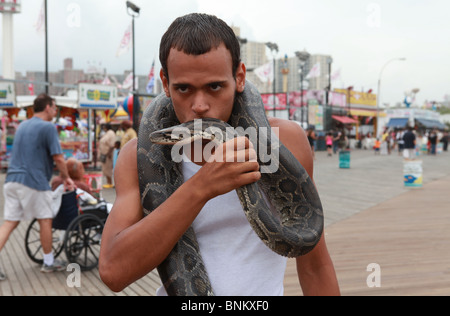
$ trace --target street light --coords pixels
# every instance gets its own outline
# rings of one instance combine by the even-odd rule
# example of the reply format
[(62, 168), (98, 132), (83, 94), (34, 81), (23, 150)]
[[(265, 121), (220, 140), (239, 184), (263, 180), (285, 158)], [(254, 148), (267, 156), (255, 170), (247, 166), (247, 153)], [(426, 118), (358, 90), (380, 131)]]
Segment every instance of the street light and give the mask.
[(380, 94), (381, 84), (381, 78), (384, 70), (391, 62), (396, 61), (404, 61), (407, 59), (405, 58), (394, 58), (385, 63), (385, 64), (381, 69), (378, 81), (378, 89), (377, 94), (378, 92), (377, 99), (377, 114), (376, 118), (377, 118), (376, 124), (377, 124), (375, 132), (376, 137), (377, 137), (379, 129), (379, 110), (380, 100), (381, 92)]
[(133, 86), (132, 90), (133, 98), (133, 118), (132, 116), (133, 123), (134, 130), (138, 130), (139, 120), (139, 113), (140, 111), (139, 106), (139, 102), (136, 101), (136, 94), (135, 79), (136, 75), (135, 66), (135, 18), (140, 16), (140, 8), (133, 3), (127, 0), (126, 4), (127, 8), (127, 12), (132, 18), (132, 49), (133, 51), (132, 56), (133, 63), (132, 67), (133, 75)]
[(273, 113), (275, 118), (276, 116), (276, 84), (275, 59), (275, 53), (278, 53), (279, 49), (278, 50), (278, 46), (276, 43), (268, 42), (267, 41), (266, 45), (270, 50), (272, 54), (273, 58)]
[(301, 120), (302, 126), (303, 128), (303, 123), (305, 122), (304, 117), (303, 95), (303, 90), (304, 72), (304, 68), (307, 60), (309, 59), (310, 55), (306, 50), (301, 51), (303, 52), (296, 51), (295, 53), (297, 57), (300, 61), (300, 79), (301, 99)]

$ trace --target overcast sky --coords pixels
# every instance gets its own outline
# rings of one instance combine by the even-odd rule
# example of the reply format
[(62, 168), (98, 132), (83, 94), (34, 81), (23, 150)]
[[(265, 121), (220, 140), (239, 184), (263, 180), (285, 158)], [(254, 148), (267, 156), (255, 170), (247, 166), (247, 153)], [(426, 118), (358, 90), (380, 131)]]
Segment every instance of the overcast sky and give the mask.
[[(147, 75), (155, 57), (157, 71), (159, 72), (158, 50), (160, 38), (174, 19), (178, 16), (193, 12), (202, 12), (214, 14), (223, 19), (229, 24), (241, 27), (241, 36), (250, 40), (265, 42), (270, 41), (279, 44), (279, 58), (285, 55), (294, 56), (295, 51), (306, 49), (310, 54), (328, 54), (333, 56), (333, 71), (341, 69), (341, 78), (334, 87), (354, 86), (357, 91), (373, 89), (376, 93), (378, 77), (383, 66), (391, 59), (405, 57), (407, 61), (396, 61), (388, 65), (382, 75), (382, 102), (394, 104), (403, 101), (405, 91), (420, 88), (416, 101), (422, 103), (426, 100), (443, 101), (446, 94), (450, 95), (450, 31), (450, 0), (383, 0), (377, 1), (355, 0), (319, 0), (315, 1), (301, 0), (166, 0), (162, 1), (134, 0), (135, 4), (141, 7), (141, 15), (136, 21), (136, 56), (137, 75)], [(49, 48), (50, 72), (63, 69), (63, 58), (73, 57), (75, 69), (87, 69), (90, 63), (102, 64), (111, 74), (122, 73), (132, 67), (132, 50), (118, 58), (116, 52), (125, 31), (131, 20), (126, 11), (125, 0), (48, 0), (49, 10)], [(22, 0), (22, 12), (14, 16), (14, 36), (15, 70), (23, 73), (27, 70), (44, 71), (44, 35), (37, 33), (35, 26), (43, 0)]]

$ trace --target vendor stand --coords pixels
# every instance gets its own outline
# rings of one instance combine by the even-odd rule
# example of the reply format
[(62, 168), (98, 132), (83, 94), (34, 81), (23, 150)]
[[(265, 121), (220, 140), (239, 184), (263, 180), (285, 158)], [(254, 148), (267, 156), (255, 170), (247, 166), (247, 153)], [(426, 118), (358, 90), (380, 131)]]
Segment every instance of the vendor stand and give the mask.
[[(69, 91), (68, 96), (58, 96), (54, 97), (59, 110), (55, 124), (59, 132), (60, 140), (65, 159), (73, 157), (85, 163), (93, 161), (93, 151), (95, 144), (95, 137), (94, 132), (95, 120), (93, 112), (96, 110), (109, 111), (115, 111), (117, 107), (117, 88), (112, 86), (107, 86), (83, 83), (79, 85), (78, 91)], [(37, 96), (15, 96), (14, 82), (0, 82), (0, 99), (1, 125), (0, 160), (2, 168), (7, 168), (8, 164), (8, 158), (12, 149), (12, 145), (15, 131), (21, 120), (32, 117), (34, 113), (32, 108), (34, 100)], [(21, 113), (23, 117), (18, 117)]]
[(14, 83), (6, 82), (0, 82), (0, 143), (0, 169), (7, 168), (9, 161), (12, 149), (12, 145), (14, 137), (15, 132), (19, 123), (17, 120), (12, 119), (13, 115), (17, 116), (20, 110), (17, 106)]

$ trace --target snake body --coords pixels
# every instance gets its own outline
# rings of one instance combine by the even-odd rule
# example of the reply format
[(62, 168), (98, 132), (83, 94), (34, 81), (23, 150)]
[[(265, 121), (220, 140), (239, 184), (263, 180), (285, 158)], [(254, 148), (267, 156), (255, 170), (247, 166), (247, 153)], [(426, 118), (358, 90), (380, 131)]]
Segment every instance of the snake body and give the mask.
[[(270, 249), (283, 256), (294, 257), (304, 255), (313, 249), (320, 239), (323, 231), (323, 214), (321, 202), (315, 186), (303, 167), (287, 148), (279, 142), (277, 136), (270, 132), (270, 126), (259, 93), (248, 80), (244, 92), (236, 95), (233, 109), (229, 122), (232, 127), (254, 128), (258, 145), (270, 148), (270, 153), (258, 150), (258, 161), (261, 167), (262, 177), (257, 183), (244, 186), (236, 190), (246, 216), (251, 226), (259, 237)], [(144, 210), (144, 215), (148, 215), (168, 198), (183, 182), (181, 165), (172, 159), (171, 147), (152, 142), (150, 136), (156, 141), (161, 135), (160, 131), (180, 124), (176, 116), (170, 99), (161, 93), (144, 112), (139, 132), (137, 159), (141, 200)], [(169, 255), (157, 268), (164, 286), (169, 295), (185, 296), (202, 295), (213, 295), (213, 290), (208, 278), (193, 229), (189, 228), (175, 246)], [(227, 125), (217, 120), (203, 119), (203, 128), (214, 126), (221, 129), (225, 135), (230, 129), (226, 129)], [(189, 122), (181, 126), (189, 128), (196, 124)], [(267, 196), (272, 208), (265, 201), (263, 193)], [(270, 135), (264, 135), (262, 127), (266, 128)], [(279, 155), (274, 155), (275, 150)]]

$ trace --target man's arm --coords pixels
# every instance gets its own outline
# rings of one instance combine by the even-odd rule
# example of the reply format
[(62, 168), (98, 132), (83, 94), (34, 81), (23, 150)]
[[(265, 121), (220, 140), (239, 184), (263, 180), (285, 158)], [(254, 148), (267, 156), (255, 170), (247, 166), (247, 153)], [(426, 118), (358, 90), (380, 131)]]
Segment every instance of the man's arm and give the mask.
[(65, 160), (63, 154), (56, 154), (58, 155), (53, 155), (53, 159), (59, 172), (64, 184), (65, 189), (69, 191), (73, 190), (75, 189), (75, 185), (73, 181), (69, 176)]
[[(311, 252), (306, 255), (296, 258), (298, 278), (303, 291), (304, 295), (340, 295), (340, 291), (333, 264), (327, 249), (324, 235)], [(293, 122), (279, 119), (271, 119), (270, 123), (272, 127), (278, 127), (280, 140), (293, 154), (302, 165), (308, 173), (313, 181), (313, 162), (311, 150), (308, 140), (304, 131), (299, 125)]]
[[(99, 267), (101, 279), (114, 291), (120, 291), (133, 282), (150, 272), (166, 258), (177, 242), (192, 223), (207, 201), (215, 196), (223, 194), (243, 185), (257, 181), (260, 177), (258, 162), (235, 163), (213, 162), (205, 164), (198, 173), (181, 186), (163, 203), (144, 219), (142, 211), (137, 168), (137, 140), (133, 139), (127, 143), (121, 151), (115, 168), (116, 200), (103, 231)], [(249, 149), (240, 149), (234, 148), (238, 155), (249, 155)]]

